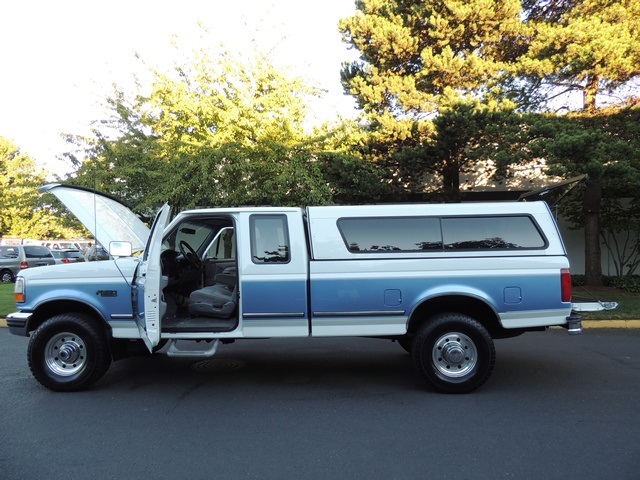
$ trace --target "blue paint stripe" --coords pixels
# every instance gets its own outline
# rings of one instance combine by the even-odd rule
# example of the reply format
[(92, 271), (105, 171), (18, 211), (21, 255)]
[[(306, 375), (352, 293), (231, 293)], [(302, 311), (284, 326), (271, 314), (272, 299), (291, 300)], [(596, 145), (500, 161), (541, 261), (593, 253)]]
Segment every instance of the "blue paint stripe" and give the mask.
[[(469, 277), (427, 278), (401, 278), (387, 279), (381, 278), (350, 280), (335, 279), (325, 280), (315, 280), (311, 282), (312, 307), (314, 311), (329, 312), (386, 311), (397, 311), (400, 307), (409, 313), (422, 299), (443, 294), (464, 294), (485, 299), (497, 312), (560, 309), (569, 305), (561, 302), (560, 272), (556, 275), (514, 276)], [(522, 301), (516, 304), (504, 302), (504, 289), (518, 286), (522, 293)], [(401, 290), (400, 306), (385, 306), (385, 292), (388, 288)]]

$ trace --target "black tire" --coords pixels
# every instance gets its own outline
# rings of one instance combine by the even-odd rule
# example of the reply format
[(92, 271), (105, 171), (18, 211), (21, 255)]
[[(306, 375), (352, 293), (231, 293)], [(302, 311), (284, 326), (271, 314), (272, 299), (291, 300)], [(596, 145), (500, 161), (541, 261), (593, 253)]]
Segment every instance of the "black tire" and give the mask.
[(33, 375), (44, 387), (56, 391), (77, 391), (88, 387), (100, 379), (107, 371), (111, 363), (111, 357), (105, 333), (99, 324), (91, 317), (85, 314), (77, 313), (55, 315), (38, 327), (31, 337), (28, 346), (28, 363)]
[(0, 273), (0, 282), (3, 283), (9, 283), (14, 282), (15, 279), (13, 273), (9, 270), (2, 270)]
[(427, 321), (418, 331), (414, 337), (412, 349), (412, 360), (417, 371), (427, 382), (440, 391), (448, 393), (467, 393), (476, 390), (486, 382), (492, 372), (495, 362), (495, 346), (489, 333), (479, 322), (466, 315), (455, 313), (443, 313), (435, 316)]

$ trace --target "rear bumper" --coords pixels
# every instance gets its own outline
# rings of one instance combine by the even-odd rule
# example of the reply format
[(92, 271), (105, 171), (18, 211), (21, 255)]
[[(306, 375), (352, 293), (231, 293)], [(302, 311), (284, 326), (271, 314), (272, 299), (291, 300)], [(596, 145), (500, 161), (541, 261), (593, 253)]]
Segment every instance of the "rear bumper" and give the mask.
[(19, 312), (15, 312), (7, 315), (6, 319), (7, 325), (9, 329), (11, 334), (22, 336), (28, 336), (28, 322), (32, 315), (31, 313)]

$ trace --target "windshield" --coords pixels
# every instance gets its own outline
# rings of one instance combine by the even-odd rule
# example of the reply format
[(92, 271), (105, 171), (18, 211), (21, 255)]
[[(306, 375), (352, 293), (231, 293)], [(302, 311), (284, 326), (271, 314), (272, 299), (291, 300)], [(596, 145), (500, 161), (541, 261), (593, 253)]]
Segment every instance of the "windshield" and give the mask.
[(209, 240), (216, 229), (216, 226), (199, 220), (187, 220), (183, 222), (164, 239), (162, 246), (162, 251), (167, 250), (179, 250), (179, 245), (181, 241), (186, 241), (195, 251), (200, 251), (205, 243)]

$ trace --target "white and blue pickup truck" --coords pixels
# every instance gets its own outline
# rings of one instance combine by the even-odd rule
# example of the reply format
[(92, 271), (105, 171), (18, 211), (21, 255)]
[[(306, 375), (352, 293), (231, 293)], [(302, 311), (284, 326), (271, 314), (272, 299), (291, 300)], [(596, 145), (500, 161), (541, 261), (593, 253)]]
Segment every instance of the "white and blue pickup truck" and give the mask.
[(29, 269), (18, 275), (14, 289), (18, 311), (7, 316), (7, 324), (12, 334), (30, 337), (27, 357), (34, 377), (47, 388), (58, 391), (81, 390), (102, 378), (112, 361), (137, 352), (209, 358), (222, 345), (241, 339), (279, 337), (376, 337), (398, 342), (411, 356), (417, 372), (436, 390), (458, 393), (471, 392), (487, 382), (495, 362), (494, 339), (511, 337), (553, 326), (567, 327), (569, 333), (581, 333), (581, 317), (572, 312), (569, 261), (554, 218), (545, 202), (518, 202), (309, 207), (253, 207), (198, 209), (180, 212), (169, 224), (169, 206), (163, 206), (150, 229), (118, 200), (81, 188), (51, 183), (40, 190), (56, 195), (104, 246), (108, 246), (113, 260)]

